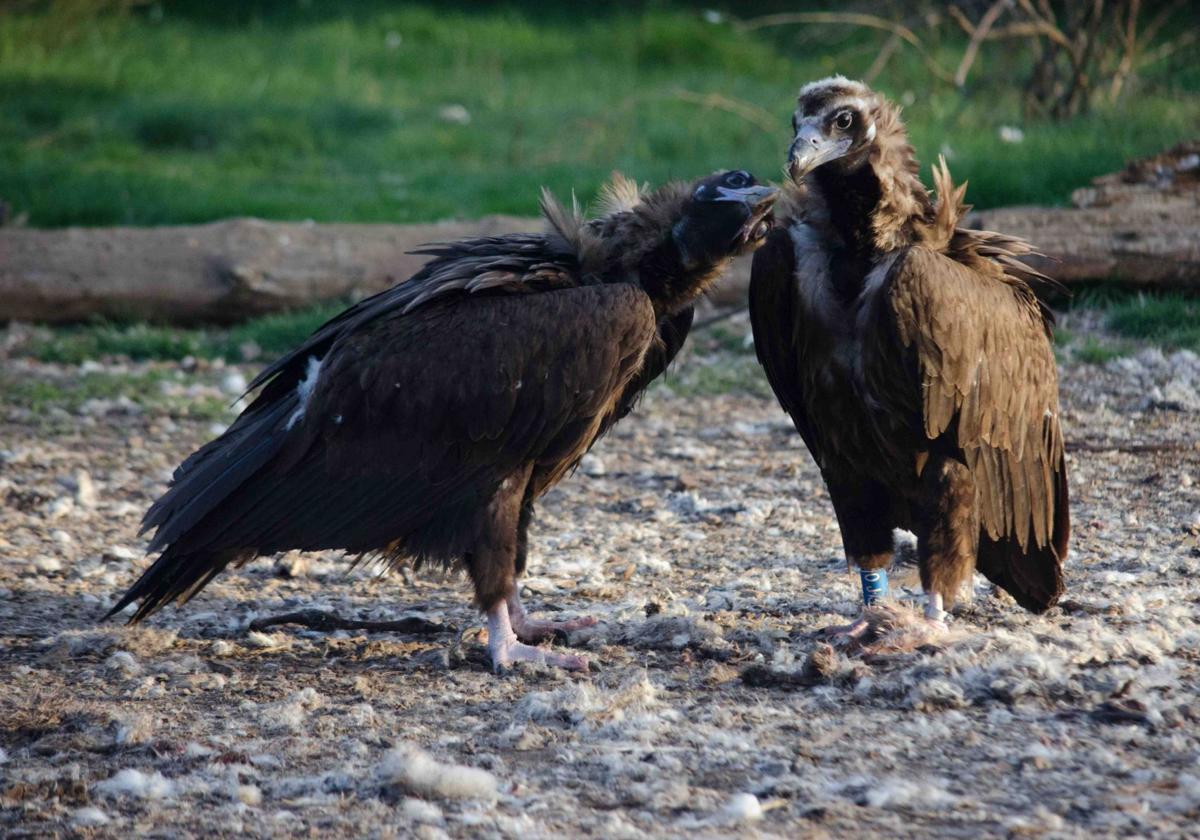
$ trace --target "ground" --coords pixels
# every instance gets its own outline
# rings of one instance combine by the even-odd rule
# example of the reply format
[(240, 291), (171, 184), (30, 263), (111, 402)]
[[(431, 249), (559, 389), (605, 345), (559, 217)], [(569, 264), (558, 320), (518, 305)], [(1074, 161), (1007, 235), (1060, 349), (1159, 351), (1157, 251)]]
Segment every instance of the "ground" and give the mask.
[[(827, 647), (817, 630), (856, 613), (857, 577), (847, 574), (829, 504), (814, 466), (736, 340), (745, 322), (733, 319), (713, 353), (693, 353), (538, 509), (525, 599), (535, 611), (598, 615), (598, 627), (573, 634), (566, 646), (589, 654), (598, 667), (588, 675), (524, 668), (497, 677), (488, 668), (481, 621), (460, 578), (354, 569), (336, 554), (262, 560), (219, 578), (191, 603), (133, 629), (99, 619), (145, 564), (136, 523), (177, 462), (229, 420), (220, 407), (254, 370), (202, 361), (62, 364), (7, 358), (0, 423), (0, 831), (8, 837), (57, 835), (448, 836), (778, 836), (1187, 836), (1200, 814), (1200, 587), (1192, 578), (1200, 529), (1200, 363), (1194, 353), (1147, 349), (1097, 365), (1067, 356), (1062, 372), (1075, 530), (1064, 602), (1043, 617), (1026, 614), (979, 579), (945, 634), (922, 641), (900, 631), (868, 649)], [(313, 605), (354, 617), (422, 616), (453, 629), (431, 635), (246, 628), (251, 619)], [(911, 590), (898, 588), (900, 621), (911, 625)]]

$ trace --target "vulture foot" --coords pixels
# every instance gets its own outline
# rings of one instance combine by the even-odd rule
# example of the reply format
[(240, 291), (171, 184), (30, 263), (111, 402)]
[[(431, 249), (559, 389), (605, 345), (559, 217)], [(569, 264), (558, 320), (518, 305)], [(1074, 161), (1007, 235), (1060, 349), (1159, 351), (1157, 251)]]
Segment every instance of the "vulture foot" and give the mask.
[(560, 653), (544, 648), (533, 646), (520, 642), (510, 620), (509, 605), (504, 602), (497, 602), (488, 612), (488, 646), (495, 671), (500, 672), (517, 662), (529, 662), (558, 667), (568, 670), (587, 671), (589, 667), (587, 658), (579, 655)]
[(515, 590), (507, 599), (508, 614), (511, 626), (517, 637), (521, 642), (533, 644), (551, 638), (565, 639), (567, 633), (595, 625), (597, 621), (596, 617), (586, 616), (567, 620), (555, 621), (529, 618)]

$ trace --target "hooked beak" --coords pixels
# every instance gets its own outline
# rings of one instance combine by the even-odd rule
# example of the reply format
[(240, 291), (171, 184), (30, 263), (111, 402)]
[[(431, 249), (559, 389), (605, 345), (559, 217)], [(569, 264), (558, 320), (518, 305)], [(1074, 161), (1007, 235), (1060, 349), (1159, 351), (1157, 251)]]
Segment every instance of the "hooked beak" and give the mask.
[(718, 196), (715, 201), (740, 201), (748, 211), (748, 217), (739, 232), (738, 239), (741, 243), (749, 243), (765, 238), (772, 224), (771, 212), (779, 194), (779, 190), (774, 187), (762, 185), (739, 189), (717, 188)]
[(806, 124), (801, 126), (793, 141), (789, 150), (788, 173), (793, 180), (798, 180), (821, 165), (846, 154), (852, 142), (850, 138), (843, 138), (835, 140), (825, 136), (816, 125)]

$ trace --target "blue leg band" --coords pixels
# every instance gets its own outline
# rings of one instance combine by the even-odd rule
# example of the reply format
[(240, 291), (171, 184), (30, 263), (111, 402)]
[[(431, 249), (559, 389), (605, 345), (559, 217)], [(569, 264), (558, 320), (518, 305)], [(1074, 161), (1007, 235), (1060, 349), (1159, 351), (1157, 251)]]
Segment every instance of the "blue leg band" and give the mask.
[(885, 568), (875, 570), (860, 570), (860, 576), (862, 588), (864, 606), (870, 606), (876, 604), (888, 595), (888, 578)]

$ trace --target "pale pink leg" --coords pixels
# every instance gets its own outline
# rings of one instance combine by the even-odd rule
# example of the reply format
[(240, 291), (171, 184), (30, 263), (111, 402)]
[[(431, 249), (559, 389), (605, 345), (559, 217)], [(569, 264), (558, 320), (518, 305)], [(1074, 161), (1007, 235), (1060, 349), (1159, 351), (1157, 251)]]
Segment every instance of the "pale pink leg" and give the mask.
[(562, 653), (521, 643), (513, 629), (509, 615), (509, 605), (504, 601), (498, 601), (487, 611), (488, 631), (488, 647), (493, 663), (494, 670), (499, 671), (515, 662), (522, 661), (538, 663), (560, 667), (569, 670), (588, 671), (588, 660), (582, 656)]
[(589, 616), (560, 621), (540, 620), (529, 618), (520, 600), (518, 593), (514, 590), (507, 598), (508, 617), (518, 639), (528, 643), (535, 643), (551, 637), (560, 632), (564, 633), (595, 625), (598, 622), (596, 618)]

